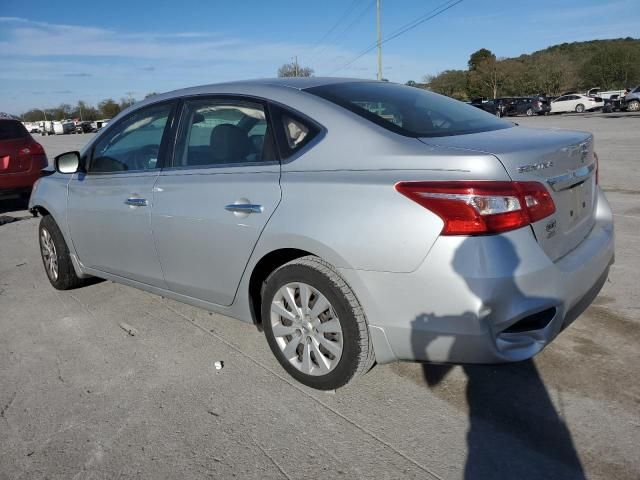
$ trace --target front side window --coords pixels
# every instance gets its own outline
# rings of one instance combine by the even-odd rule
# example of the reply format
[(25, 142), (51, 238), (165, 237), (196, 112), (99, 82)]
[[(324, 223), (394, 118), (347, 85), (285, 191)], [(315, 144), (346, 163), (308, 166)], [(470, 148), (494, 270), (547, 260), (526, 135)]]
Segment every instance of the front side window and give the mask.
[(263, 105), (249, 102), (213, 99), (211, 100), (186, 100), (182, 116), (180, 140), (173, 163), (173, 167), (187, 167), (229, 165), (272, 161), (276, 159), (271, 133)]
[(162, 104), (143, 108), (131, 114), (116, 125), (110, 130), (96, 143), (89, 169), (90, 173), (99, 173), (148, 170), (159, 167), (158, 162), (160, 148), (167, 123), (173, 104)]
[(383, 82), (350, 82), (313, 87), (305, 90), (339, 105), (392, 131), (406, 136), (419, 137), (432, 137), (458, 135), (503, 129), (513, 127), (512, 123), (501, 120), (482, 110), (444, 96), (421, 89)]

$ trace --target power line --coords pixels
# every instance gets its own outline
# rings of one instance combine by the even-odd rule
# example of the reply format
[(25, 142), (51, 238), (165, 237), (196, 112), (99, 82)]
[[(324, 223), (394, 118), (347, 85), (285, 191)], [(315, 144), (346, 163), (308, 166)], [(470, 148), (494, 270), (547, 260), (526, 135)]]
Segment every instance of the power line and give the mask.
[[(381, 41), (380, 46), (394, 39), (412, 29), (452, 8), (465, 0), (450, 0), (440, 5), (414, 20), (397, 29)], [(355, 62), (374, 49), (378, 47), (378, 42), (376, 41), (351, 60), (330, 72), (331, 75), (351, 65)]]
[[(360, 11), (360, 13), (356, 15), (356, 17), (337, 34), (332, 41), (335, 45), (340, 40), (354, 27), (375, 4), (376, 0), (370, 0), (366, 5), (364, 9)], [(325, 45), (318, 53), (312, 56), (311, 62), (316, 61), (320, 58), (322, 58), (322, 54), (328, 49), (330, 45)]]
[(311, 52), (315, 49), (334, 32), (336, 28), (349, 16), (356, 6), (361, 0), (353, 0), (345, 11), (339, 18), (337, 22), (314, 44), (309, 51)]

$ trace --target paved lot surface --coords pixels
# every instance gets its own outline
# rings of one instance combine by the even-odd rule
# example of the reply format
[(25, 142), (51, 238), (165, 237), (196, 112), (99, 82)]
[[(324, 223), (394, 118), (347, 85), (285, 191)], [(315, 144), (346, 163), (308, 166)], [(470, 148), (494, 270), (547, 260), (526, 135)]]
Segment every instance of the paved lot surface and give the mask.
[[(601, 162), (601, 182), (607, 191), (617, 218), (617, 262), (603, 291), (592, 307), (532, 362), (501, 366), (443, 367), (406, 363), (376, 367), (360, 381), (333, 394), (315, 392), (291, 381), (273, 358), (263, 337), (253, 326), (105, 281), (72, 292), (57, 292), (49, 286), (39, 258), (36, 233), (38, 219), (30, 219), (19, 202), (0, 201), (0, 213), (27, 219), (0, 226), (0, 479), (17, 478), (236, 478), (507, 479), (640, 479), (640, 385), (638, 381), (640, 330), (640, 264), (637, 253), (640, 249), (640, 116), (591, 114), (512, 119), (522, 124), (594, 131)], [(79, 146), (88, 136), (40, 137), (50, 156)], [(124, 321), (138, 332), (131, 337), (118, 325)], [(225, 362), (222, 371), (214, 370), (216, 359)]]

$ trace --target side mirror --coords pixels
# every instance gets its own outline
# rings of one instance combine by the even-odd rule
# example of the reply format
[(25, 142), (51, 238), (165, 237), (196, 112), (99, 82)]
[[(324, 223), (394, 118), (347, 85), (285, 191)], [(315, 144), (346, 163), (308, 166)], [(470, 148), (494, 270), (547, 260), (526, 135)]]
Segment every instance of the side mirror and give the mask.
[(77, 151), (73, 151), (64, 153), (55, 157), (54, 161), (54, 165), (57, 172), (64, 174), (72, 174), (78, 172), (80, 169), (80, 153)]

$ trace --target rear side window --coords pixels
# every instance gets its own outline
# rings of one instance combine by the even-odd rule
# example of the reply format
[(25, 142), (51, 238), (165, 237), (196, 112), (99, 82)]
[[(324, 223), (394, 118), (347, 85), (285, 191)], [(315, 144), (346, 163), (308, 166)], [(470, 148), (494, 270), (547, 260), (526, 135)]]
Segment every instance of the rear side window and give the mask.
[(321, 132), (321, 128), (312, 121), (302, 116), (288, 110), (275, 105), (271, 105), (270, 109), (276, 129), (276, 134), (279, 152), (282, 159), (285, 160), (304, 148), (307, 145)]
[(10, 140), (26, 138), (29, 134), (24, 126), (20, 122), (12, 120), (0, 120), (0, 140)]
[(186, 100), (182, 116), (180, 138), (173, 163), (173, 167), (191, 167), (228, 165), (275, 161), (276, 159), (271, 130), (264, 107), (260, 104), (251, 102), (219, 99)]
[(482, 110), (452, 99), (422, 89), (381, 82), (355, 82), (320, 86), (311, 88), (306, 91), (335, 103), (377, 124), (402, 135), (414, 137), (433, 137), (459, 135), (509, 128), (514, 125), (502, 120)]

